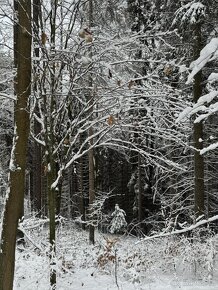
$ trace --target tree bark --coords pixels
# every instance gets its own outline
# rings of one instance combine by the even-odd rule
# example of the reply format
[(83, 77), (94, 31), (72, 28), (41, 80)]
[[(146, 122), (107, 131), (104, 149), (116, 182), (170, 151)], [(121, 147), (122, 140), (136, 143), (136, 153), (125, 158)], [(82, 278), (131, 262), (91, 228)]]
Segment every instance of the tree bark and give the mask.
[(49, 256), (50, 254), (50, 281), (51, 289), (56, 289), (56, 264), (55, 260), (56, 252), (56, 226), (55, 222), (56, 206), (56, 195), (55, 188), (51, 187), (55, 179), (56, 174), (54, 161), (50, 158), (50, 162), (49, 164), (50, 168), (48, 172), (47, 180), (48, 192), (48, 197), (49, 217), (49, 235), (50, 251)]
[[(82, 216), (82, 221), (86, 222), (85, 221), (86, 219), (85, 204), (85, 198), (84, 181), (84, 173), (83, 166), (84, 168), (84, 163), (83, 161), (84, 157), (81, 157), (78, 164), (79, 168), (78, 167), (79, 173), (79, 183), (80, 205), (80, 213)], [(85, 223), (82, 223), (82, 229), (86, 230), (85, 229)], [(82, 140), (80, 140), (80, 141), (82, 145)]]
[(142, 204), (142, 174), (141, 161), (141, 157), (139, 153), (138, 156), (138, 218), (140, 225), (141, 228), (141, 223), (143, 219)]
[[(56, 252), (56, 226), (55, 224), (56, 206), (57, 190), (58, 186), (55, 188), (52, 186), (55, 180), (57, 175), (56, 169), (56, 165), (54, 153), (54, 147), (55, 141), (54, 143), (55, 138), (54, 133), (54, 121), (55, 101), (56, 103), (55, 94), (55, 66), (54, 61), (51, 66), (50, 75), (51, 79), (51, 83), (50, 92), (51, 90), (49, 113), (49, 118), (46, 122), (47, 133), (46, 134), (46, 151), (48, 152), (47, 157), (48, 172), (47, 177), (48, 202), (49, 214), (49, 231), (50, 253), (50, 281), (51, 289), (56, 289), (56, 264), (55, 260)], [(56, 27), (56, 20), (58, 0), (53, 0), (55, 1), (51, 1), (51, 14), (50, 18), (51, 28), (51, 48), (55, 53)], [(46, 97), (45, 99), (45, 107), (46, 105)]]
[[(194, 123), (193, 129), (193, 133), (194, 147), (198, 150), (195, 150), (194, 155), (194, 192), (195, 210), (195, 214), (196, 218), (204, 214), (204, 157), (200, 154), (199, 150), (203, 148), (203, 122)], [(202, 48), (201, 29), (201, 24), (196, 24), (194, 28), (194, 59), (196, 59), (200, 56), (200, 52)], [(200, 71), (194, 76), (193, 95), (193, 99), (195, 104), (202, 95), (202, 71)]]
[[(92, 214), (91, 212), (91, 208), (95, 198), (95, 188), (94, 179), (95, 181), (94, 174), (94, 149), (92, 148), (93, 142), (93, 138), (90, 138), (90, 147), (88, 154), (89, 164), (89, 199), (90, 215)], [(89, 22), (90, 30), (93, 24), (93, 1), (89, 0)], [(95, 237), (94, 232), (95, 230), (93, 225), (89, 225), (89, 240), (91, 244), (95, 244)], [(89, 97), (90, 115), (90, 121), (91, 121), (93, 109), (93, 93), (90, 91)], [(92, 90), (93, 82), (92, 77), (90, 72), (89, 81), (89, 85), (90, 89), (91, 90)], [(91, 127), (88, 132), (89, 136), (90, 137), (93, 135), (93, 128)], [(90, 52), (89, 50), (90, 59), (92, 59), (92, 48), (90, 45)]]
[[(92, 215), (92, 212), (91, 207), (94, 201), (95, 197), (95, 192), (94, 175), (94, 152), (93, 148), (89, 150), (89, 199), (90, 215)], [(89, 230), (89, 238), (90, 244), (94, 244), (95, 242), (95, 230), (93, 225), (90, 225)], [(90, 139), (91, 146), (93, 141), (91, 140)]]
[(7, 197), (3, 219), (1, 240), (0, 263), (0, 290), (9, 290), (13, 289), (13, 284), (15, 260), (15, 251), (18, 222), (23, 209), (25, 182), (25, 176), (26, 160), (29, 131), (29, 115), (28, 102), (31, 89), (31, 25), (30, 21), (31, 17), (31, 2), (26, 0), (14, 1), (14, 3), (17, 10), (18, 28), (16, 22), (14, 32), (15, 36), (17, 34), (14, 38), (16, 42), (15, 65), (17, 65), (17, 82), (15, 88), (17, 95), (17, 99), (14, 110), (15, 128), (12, 152), (11, 157), (9, 179), (9, 192)]
[[(33, 141), (33, 158), (32, 156), (33, 161), (32, 168), (31, 172), (33, 185), (31, 193), (32, 201), (34, 210), (36, 211), (38, 216), (42, 216), (42, 149), (40, 144), (39, 144), (35, 141)], [(33, 0), (33, 21), (34, 41), (35, 45), (34, 48), (34, 52), (36, 57), (38, 58), (39, 56), (39, 20), (41, 8), (41, 1), (39, 0)], [(34, 134), (37, 136), (41, 131), (41, 126), (38, 121), (37, 122), (34, 118)], [(37, 61), (36, 59), (34, 68), (34, 72), (37, 76), (38, 73), (37, 68), (38, 64), (38, 60)], [(37, 84), (35, 81), (33, 88), (33, 89), (36, 93), (38, 89)], [(38, 106), (36, 103), (35, 114), (37, 114), (38, 116), (39, 110)]]

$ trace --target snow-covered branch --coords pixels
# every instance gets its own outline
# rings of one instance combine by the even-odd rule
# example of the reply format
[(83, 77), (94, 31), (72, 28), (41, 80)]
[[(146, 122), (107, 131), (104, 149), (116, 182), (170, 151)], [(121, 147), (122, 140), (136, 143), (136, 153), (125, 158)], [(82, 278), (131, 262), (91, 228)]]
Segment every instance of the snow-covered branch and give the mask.
[(206, 220), (203, 220), (199, 221), (195, 224), (188, 227), (186, 227), (180, 230), (176, 230), (169, 232), (166, 233), (166, 232), (143, 238), (139, 241), (136, 244), (150, 240), (158, 238), (166, 237), (174, 235), (186, 233), (195, 229), (201, 226), (214, 221), (218, 220), (218, 215), (216, 215)]

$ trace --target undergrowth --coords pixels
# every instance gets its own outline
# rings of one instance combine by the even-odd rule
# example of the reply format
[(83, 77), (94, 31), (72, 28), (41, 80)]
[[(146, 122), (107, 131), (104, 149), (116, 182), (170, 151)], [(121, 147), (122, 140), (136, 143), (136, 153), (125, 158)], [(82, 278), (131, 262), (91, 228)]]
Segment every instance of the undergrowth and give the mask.
[[(167, 275), (180, 281), (195, 280), (199, 280), (212, 283), (214, 274), (217, 274), (216, 247), (217, 236), (209, 232), (202, 234), (196, 230), (191, 237), (181, 236), (173, 236), (166, 238), (161, 238), (137, 243), (137, 238), (128, 236), (108, 235), (98, 233), (96, 236), (96, 245), (89, 245), (88, 238), (88, 232), (80, 229), (72, 223), (68, 221), (59, 223), (57, 233), (57, 251), (56, 264), (58, 279), (62, 281), (68, 277), (73, 277), (74, 273), (82, 269), (91, 269), (91, 275), (110, 275), (116, 282), (118, 286), (120, 281), (127, 281), (139, 284), (154, 280), (161, 275)], [(47, 237), (48, 233), (47, 224), (41, 220), (32, 219), (22, 225), (25, 230), (25, 237), (26, 243), (24, 247), (17, 250), (17, 256), (15, 280), (18, 287), (22, 280), (35, 279), (34, 283), (38, 283), (43, 280), (48, 284), (49, 266), (48, 252), (49, 246)], [(24, 270), (23, 261), (27, 266)]]

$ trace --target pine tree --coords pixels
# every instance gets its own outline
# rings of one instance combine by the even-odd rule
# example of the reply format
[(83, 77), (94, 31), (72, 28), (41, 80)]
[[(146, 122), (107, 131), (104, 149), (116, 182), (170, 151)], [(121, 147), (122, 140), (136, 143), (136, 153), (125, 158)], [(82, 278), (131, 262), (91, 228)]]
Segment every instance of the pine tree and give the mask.
[(127, 226), (127, 223), (125, 219), (126, 214), (124, 210), (120, 209), (119, 205), (117, 204), (116, 203), (114, 212), (112, 214), (113, 219), (112, 219), (110, 228), (110, 232), (113, 233), (123, 233), (125, 230)]

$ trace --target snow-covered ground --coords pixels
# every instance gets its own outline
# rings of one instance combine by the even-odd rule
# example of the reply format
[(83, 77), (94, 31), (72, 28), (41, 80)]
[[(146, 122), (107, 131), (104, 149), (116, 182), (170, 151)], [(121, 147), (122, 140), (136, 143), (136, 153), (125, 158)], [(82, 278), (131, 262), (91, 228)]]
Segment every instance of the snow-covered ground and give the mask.
[[(216, 244), (217, 236), (207, 238), (202, 242), (197, 234), (195, 242), (190, 242), (187, 238), (175, 237), (171, 237), (158, 239), (137, 243), (138, 239), (134, 237), (126, 236), (109, 235), (100, 233), (96, 233), (96, 245), (89, 245), (88, 238), (88, 232), (81, 230), (69, 222), (65, 222), (64, 225), (59, 226), (57, 233), (58, 240), (57, 247), (57, 256), (56, 260), (57, 268), (57, 290), (77, 290), (81, 289), (92, 290), (108, 290), (122, 289), (129, 290), (167, 290), (171, 289), (194, 290), (218, 290), (218, 263), (216, 255)], [(47, 236), (47, 226), (45, 225), (26, 231), (28, 238), (25, 247), (21, 247), (17, 250), (16, 259), (16, 268), (14, 290), (49, 290), (49, 265)], [(30, 223), (23, 228), (31, 228)]]

